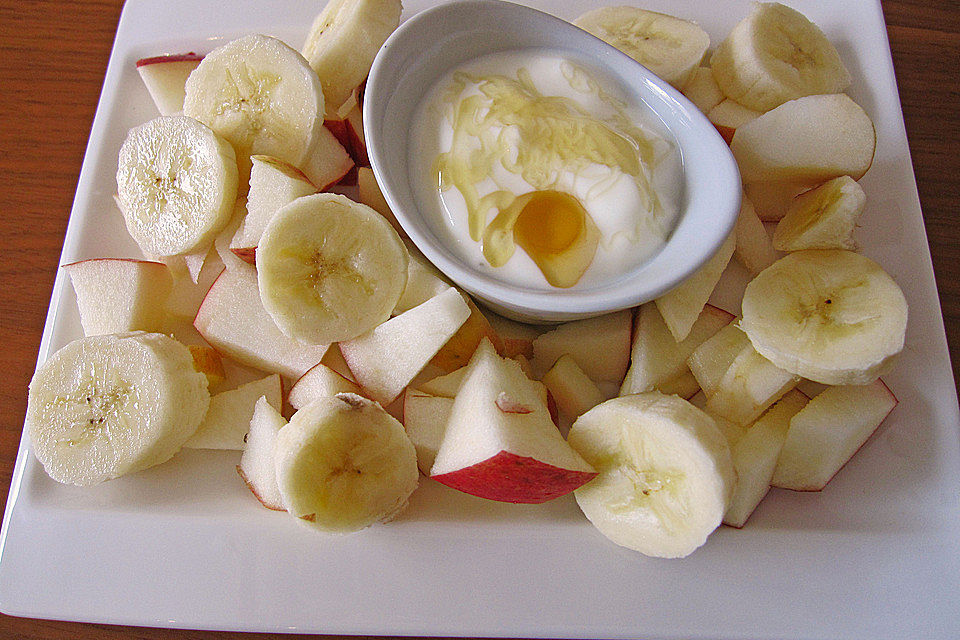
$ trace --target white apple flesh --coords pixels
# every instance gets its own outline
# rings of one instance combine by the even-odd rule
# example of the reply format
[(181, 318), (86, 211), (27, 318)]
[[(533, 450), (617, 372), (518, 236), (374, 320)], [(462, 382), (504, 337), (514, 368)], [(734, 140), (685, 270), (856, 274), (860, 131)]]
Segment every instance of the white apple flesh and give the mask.
[(182, 112), (185, 94), (186, 79), (199, 64), (203, 57), (191, 52), (190, 53), (158, 56), (140, 59), (136, 63), (137, 70), (160, 114), (164, 116), (170, 116)]
[(254, 408), (259, 398), (264, 397), (275, 410), (280, 410), (282, 402), (282, 383), (279, 375), (274, 374), (230, 390), (212, 396), (208, 410), (196, 433), (183, 445), (188, 448), (199, 449), (244, 450), (245, 437), (254, 413)]

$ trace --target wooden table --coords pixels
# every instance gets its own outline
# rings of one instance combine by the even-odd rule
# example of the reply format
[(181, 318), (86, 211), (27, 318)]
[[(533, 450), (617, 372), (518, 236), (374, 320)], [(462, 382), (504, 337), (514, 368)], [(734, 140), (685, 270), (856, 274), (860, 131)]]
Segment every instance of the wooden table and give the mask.
[[(0, 261), (0, 282), (8, 295), (0, 296), (1, 331), (10, 342), (0, 350), (0, 371), (8, 372), (0, 392), (0, 493), (5, 503), (22, 428), (28, 383), (33, 370), (78, 175), (122, 4), (121, 0), (1, 0), (0, 5), (0, 145), (0, 237), (11, 242), (4, 260)], [(891, 0), (883, 2), (906, 122), (956, 377), (960, 360), (960, 76), (960, 7), (955, 0)], [(0, 616), (0, 639), (208, 639), (234, 637), (238, 634), (150, 629), (29, 620)], [(248, 634), (250, 639), (307, 637)]]

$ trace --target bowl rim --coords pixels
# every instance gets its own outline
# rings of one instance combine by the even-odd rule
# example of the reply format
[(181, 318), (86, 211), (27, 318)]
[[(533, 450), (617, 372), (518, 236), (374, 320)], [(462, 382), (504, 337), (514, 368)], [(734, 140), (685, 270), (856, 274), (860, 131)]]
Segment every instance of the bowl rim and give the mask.
[[(485, 301), (520, 314), (551, 319), (565, 315), (595, 315), (633, 307), (666, 293), (688, 278), (716, 253), (735, 226), (741, 198), (739, 169), (729, 147), (706, 116), (680, 92), (618, 49), (553, 15), (504, 0), (463, 0), (433, 7), (408, 18), (389, 37), (374, 60), (366, 85), (363, 108), (364, 132), (370, 164), (385, 199), (401, 227), (427, 259), (460, 286)], [(387, 169), (392, 157), (383, 140), (383, 109), (414, 67), (407, 60), (398, 73), (397, 58), (408, 52), (420, 31), (436, 32), (429, 26), (439, 21), (459, 21), (465, 28), (442, 38), (445, 46), (456, 38), (469, 37), (492, 12), (500, 12), (499, 23), (515, 30), (522, 21), (532, 21), (542, 31), (559, 31), (565, 38), (548, 47), (566, 52), (603, 70), (643, 99), (673, 136), (682, 160), (683, 192), (680, 211), (672, 232), (660, 250), (641, 265), (590, 288), (536, 289), (506, 283), (469, 266), (441, 242), (418, 214), (408, 215), (419, 210), (412, 193), (405, 199), (392, 176), (401, 174), (410, 186), (407, 171), (392, 172)], [(712, 226), (691, 229), (691, 211), (704, 215), (692, 205), (713, 209)], [(419, 95), (419, 100), (442, 74), (465, 60), (452, 60), (441, 64)], [(678, 251), (677, 246), (683, 237), (692, 234), (696, 251)], [(436, 47), (422, 46), (414, 53), (423, 61)], [(489, 53), (517, 49), (492, 43)], [(410, 137), (408, 127), (404, 152), (399, 159), (405, 166)], [(709, 188), (710, 202), (706, 202), (704, 190)], [(651, 265), (659, 263), (657, 267), (650, 278)]]

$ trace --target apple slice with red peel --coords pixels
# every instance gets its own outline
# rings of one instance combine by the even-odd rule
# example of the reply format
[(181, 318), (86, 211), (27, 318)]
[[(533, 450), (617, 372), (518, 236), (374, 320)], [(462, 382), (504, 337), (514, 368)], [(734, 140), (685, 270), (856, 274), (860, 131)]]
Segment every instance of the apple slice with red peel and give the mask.
[(671, 332), (678, 341), (684, 339), (688, 336), (732, 256), (736, 245), (736, 233), (731, 233), (723, 244), (713, 256), (693, 274), (678, 286), (655, 300), (656, 305)]
[(758, 118), (763, 113), (748, 108), (728, 98), (715, 105), (706, 115), (726, 142), (730, 144), (738, 128)]
[(792, 419), (808, 402), (808, 398), (795, 389), (786, 394), (754, 423), (745, 432), (731, 448), (731, 452), (738, 479), (734, 493), (723, 519), (724, 524), (738, 528), (743, 526), (769, 490), (772, 477)]
[(545, 332), (545, 328), (513, 321), (492, 312), (485, 314), (493, 329), (502, 340), (504, 347), (502, 354), (506, 357), (511, 357), (522, 355), (528, 359), (534, 358), (533, 342), (538, 336)]
[(472, 312), (457, 289), (451, 288), (416, 307), (381, 324), (359, 337), (339, 343), (342, 354), (356, 380), (369, 396), (384, 406), (390, 404), (451, 338), (467, 320)]
[(717, 84), (709, 67), (699, 67), (692, 72), (690, 78), (682, 88), (682, 92), (702, 113), (707, 114), (726, 98)]
[(441, 273), (441, 272), (422, 256), (417, 249), (408, 243), (409, 258), (406, 284), (399, 300), (392, 313), (398, 315), (419, 305), (451, 288), (450, 284)]
[(167, 266), (162, 263), (129, 259), (101, 258), (82, 261), (62, 266), (70, 277), (76, 294), (81, 322), (85, 336), (101, 335), (140, 330), (150, 332), (159, 331), (164, 323), (165, 305), (173, 286), (173, 279)]
[(261, 303), (255, 268), (239, 262), (235, 268), (224, 270), (210, 288), (194, 319), (194, 326), (207, 342), (220, 352), (242, 363), (265, 371), (278, 373), (289, 378), (297, 379), (320, 361), (327, 349), (327, 345), (307, 345), (286, 336), (280, 331)]
[(277, 482), (274, 458), (274, 445), (278, 433), (287, 423), (280, 413), (264, 397), (257, 400), (245, 440), (245, 445), (237, 471), (249, 489), (261, 504), (271, 510), (284, 511)]
[(250, 184), (246, 205), (246, 213), (230, 242), (230, 248), (234, 253), (254, 265), (255, 250), (266, 226), (280, 208), (300, 197), (316, 193), (317, 189), (304, 173), (291, 164), (274, 157), (261, 155), (252, 155), (251, 160)]
[(325, 119), (324, 124), (328, 130), (332, 133), (338, 142), (349, 152), (350, 140), (345, 119), (341, 119), (337, 117), (328, 117)]
[(745, 183), (743, 187), (745, 197), (749, 199), (754, 206), (755, 211), (760, 220), (766, 222), (775, 222), (783, 218), (791, 207), (795, 198), (810, 188), (810, 185), (791, 181), (769, 181), (761, 182)]
[(736, 243), (734, 255), (751, 273), (756, 274), (772, 264), (777, 260), (778, 256), (774, 248), (774, 244), (750, 201), (747, 197), (743, 197), (735, 229)]
[(886, 385), (879, 379), (868, 385), (829, 387), (815, 397), (791, 419), (790, 426), (773, 475), (772, 486), (801, 491), (820, 491), (863, 445), (899, 402)]
[(350, 393), (361, 395), (361, 389), (356, 383), (346, 378), (321, 362), (309, 370), (294, 383), (288, 395), (287, 401), (294, 409), (299, 410), (317, 398), (334, 396), (338, 393)]
[(874, 125), (864, 110), (845, 94), (805, 96), (785, 103), (738, 128), (731, 142), (731, 147), (744, 182), (775, 181), (794, 181), (814, 185), (835, 177), (848, 175), (855, 179), (862, 177), (872, 164), (876, 142)]
[(327, 351), (320, 362), (348, 380), (356, 383), (356, 381), (345, 360), (344, 360), (338, 344), (333, 344)]
[(282, 402), (282, 385), (279, 375), (274, 374), (238, 387), (212, 396), (208, 410), (196, 433), (184, 444), (185, 448), (242, 450), (256, 402), (261, 397), (265, 397), (274, 409), (280, 410)]
[(560, 411), (572, 421), (593, 407), (603, 402), (606, 398), (597, 386), (582, 370), (571, 356), (563, 355), (556, 362), (553, 367), (544, 374), (542, 381), (555, 400)]
[(317, 186), (319, 191), (325, 191), (342, 180), (355, 166), (353, 160), (347, 151), (327, 127), (318, 127), (315, 139), (304, 160), (299, 167), (313, 185)]
[(595, 382), (608, 382), (621, 383), (627, 370), (630, 354), (632, 314), (630, 309), (591, 318), (565, 323), (552, 330), (542, 334), (533, 341), (534, 356), (533, 361), (534, 369), (544, 373), (564, 354), (570, 354), (581, 369)]
[(345, 119), (346, 129), (348, 137), (350, 153), (358, 167), (369, 167), (370, 163), (366, 148), (363, 126), (362, 111), (358, 103), (350, 110)]
[(208, 383), (208, 390), (216, 387), (225, 381), (226, 375), (221, 357), (217, 351), (211, 347), (203, 345), (187, 345), (193, 359), (194, 369), (206, 376)]
[(691, 371), (706, 396), (712, 395), (737, 356), (750, 344), (749, 339), (737, 324), (728, 324), (694, 350), (687, 359), (687, 363)]
[(192, 52), (180, 54), (163, 55), (139, 59), (136, 63), (136, 68), (160, 114), (164, 116), (169, 116), (177, 114), (183, 111), (186, 79), (199, 64), (203, 57)]
[(422, 473), (429, 476), (445, 432), (447, 423), (455, 400), (450, 397), (435, 396), (416, 390), (407, 389), (404, 395), (403, 423), (408, 435), (416, 450), (418, 466)]
[(357, 175), (358, 198), (361, 203), (368, 205), (386, 218), (402, 238), (408, 239), (406, 232), (398, 221), (387, 203), (377, 182), (373, 172), (369, 167), (359, 167)]
[(569, 493), (595, 477), (596, 473), (563, 439), (550, 417), (536, 384), (528, 379), (514, 360), (499, 358), (490, 341), (484, 340), (475, 352), (453, 405), (445, 433), (430, 476), (451, 488), (488, 499), (517, 503), (541, 503)]
[(742, 351), (736, 356), (711, 393), (706, 393), (707, 399), (706, 408), (710, 413), (727, 419), (739, 425), (746, 425), (751, 423), (776, 401), (799, 382), (800, 377), (778, 367), (755, 350), (751, 344), (744, 347)]
[[(733, 320), (733, 315), (712, 305), (706, 305), (693, 325), (688, 336), (679, 343), (670, 331), (655, 303), (647, 303), (638, 308), (631, 350), (630, 367), (622, 384), (619, 395), (625, 395), (655, 390), (668, 394), (683, 395), (690, 387), (689, 380), (679, 381), (680, 377), (690, 373), (686, 360), (695, 349)], [(673, 389), (661, 387), (675, 381), (684, 385)], [(692, 384), (694, 394), (699, 387), (695, 379)]]
[(479, 308), (467, 294), (460, 292), (470, 310), (470, 315), (460, 328), (435, 355), (431, 360), (431, 364), (446, 372), (451, 372), (461, 368), (468, 363), (482, 340), (489, 339), (499, 354), (503, 352), (503, 343)]

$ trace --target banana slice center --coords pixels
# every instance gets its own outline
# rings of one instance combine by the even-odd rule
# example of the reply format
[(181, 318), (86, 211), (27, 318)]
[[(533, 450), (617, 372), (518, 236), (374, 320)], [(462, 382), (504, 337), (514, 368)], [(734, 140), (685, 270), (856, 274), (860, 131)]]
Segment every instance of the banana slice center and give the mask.
[(270, 131), (274, 125), (280, 124), (280, 120), (267, 126), (266, 122), (272, 109), (271, 94), (280, 83), (280, 77), (266, 73), (253, 73), (248, 67), (241, 70), (226, 69), (226, 74), (228, 83), (225, 87), (221, 104), (217, 107), (215, 113), (219, 117), (233, 113), (241, 114), (249, 126), (247, 139), (254, 137), (264, 131)]
[(72, 446), (84, 446), (92, 440), (101, 437), (111, 440), (114, 429), (123, 427), (123, 416), (125, 408), (134, 395), (134, 387), (115, 374), (107, 379), (94, 373), (85, 375), (80, 379), (76, 389), (67, 394), (55, 397), (51, 405), (68, 417), (69, 427), (59, 442)]

